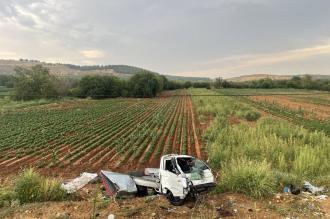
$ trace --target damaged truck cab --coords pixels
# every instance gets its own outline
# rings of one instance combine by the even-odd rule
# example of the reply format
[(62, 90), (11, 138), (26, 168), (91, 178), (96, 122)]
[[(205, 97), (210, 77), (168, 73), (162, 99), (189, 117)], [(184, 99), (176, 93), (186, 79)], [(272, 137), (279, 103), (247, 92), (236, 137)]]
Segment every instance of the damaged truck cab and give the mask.
[(191, 156), (185, 155), (169, 154), (161, 157), (159, 169), (154, 169), (146, 168), (145, 172), (145, 176), (133, 178), (138, 188), (152, 188), (159, 193), (166, 195), (170, 202), (174, 205), (181, 205), (189, 194), (190, 195), (196, 196), (199, 192), (206, 191), (215, 186), (215, 180), (210, 168), (202, 161)]

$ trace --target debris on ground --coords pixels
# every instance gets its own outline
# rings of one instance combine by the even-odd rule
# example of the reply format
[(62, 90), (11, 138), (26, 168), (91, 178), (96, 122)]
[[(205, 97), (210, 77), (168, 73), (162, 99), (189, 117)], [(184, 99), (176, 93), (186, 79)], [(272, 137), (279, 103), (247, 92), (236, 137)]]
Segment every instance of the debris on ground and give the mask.
[(327, 195), (321, 195), (317, 196), (310, 192), (306, 192), (302, 191), (299, 195), (290, 195), (293, 193), (289, 191), (286, 193), (280, 194), (276, 194), (274, 198), (274, 202), (269, 201), (268, 208), (271, 210), (273, 210), (283, 216), (297, 217), (301, 216), (310, 217), (314, 216), (321, 217), (325, 216), (325, 212), (321, 209), (321, 201), (327, 199)]
[(94, 180), (96, 180), (98, 176), (96, 173), (93, 173), (83, 172), (80, 176), (68, 182), (62, 184), (62, 188), (66, 190), (69, 193), (73, 193), (82, 188), (86, 185)]
[(115, 219), (115, 218), (114, 214), (109, 214), (107, 218), (108, 219)]
[(305, 181), (303, 185), (304, 190), (309, 192), (313, 194), (315, 194), (320, 193), (324, 191), (324, 187), (318, 187), (314, 186), (309, 182)]
[(315, 199), (320, 200), (325, 200), (329, 197), (326, 195), (320, 195), (315, 197), (317, 198)]
[(101, 176), (102, 181), (107, 193), (109, 196), (113, 196), (119, 194), (119, 193), (123, 194), (128, 193), (128, 194), (137, 192), (137, 188), (135, 183), (133, 179), (128, 175), (114, 172), (101, 170), (100, 174)]

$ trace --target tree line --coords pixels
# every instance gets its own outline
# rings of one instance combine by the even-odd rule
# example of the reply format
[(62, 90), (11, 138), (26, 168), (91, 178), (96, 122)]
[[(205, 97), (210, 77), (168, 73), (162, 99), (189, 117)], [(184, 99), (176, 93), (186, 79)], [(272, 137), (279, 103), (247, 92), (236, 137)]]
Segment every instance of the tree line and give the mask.
[(49, 69), (40, 65), (36, 65), (31, 68), (25, 68), (19, 67), (15, 69), (16, 74), (12, 76), (4, 75), (0, 75), (0, 86), (13, 87), (13, 98), (17, 100), (27, 100), (45, 98), (56, 98), (68, 96), (84, 98), (89, 97), (96, 99), (104, 98), (127, 97), (147, 98), (154, 97), (159, 93), (165, 90), (172, 90), (192, 87), (197, 88), (253, 88), (257, 89), (262, 88), (266, 89), (271, 88), (291, 88), (330, 91), (330, 80), (314, 80), (309, 75), (301, 77), (295, 76), (288, 80), (273, 80), (269, 78), (245, 82), (233, 82), (225, 80), (219, 77), (212, 82), (193, 82), (189, 81), (183, 82), (168, 80), (165, 76), (153, 73), (146, 70), (142, 70), (128, 79), (122, 79), (114, 76), (104, 75), (93, 75), (85, 76), (80, 79), (67, 77), (60, 77), (50, 74)]
[(31, 68), (25, 68), (19, 67), (15, 69), (15, 75), (3, 77), (4, 81), (0, 81), (4, 86), (11, 83), (13, 88), (13, 98), (17, 100), (28, 100), (46, 98), (57, 98), (65, 96), (70, 96), (83, 98), (90, 97), (96, 99), (104, 98), (127, 97), (149, 98), (155, 96), (164, 90), (172, 90), (193, 87), (200, 87), (209, 88), (212, 86), (207, 82), (180, 82), (168, 80), (165, 76), (142, 70), (128, 79), (122, 79), (115, 76), (103, 75), (91, 75), (85, 76), (80, 79), (57, 77), (54, 75), (50, 74), (49, 69), (40, 65), (36, 65)]
[(243, 82), (234, 82), (225, 80), (219, 77), (214, 80), (213, 86), (216, 88), (251, 88), (256, 89), (263, 88), (261, 89), (281, 88), (285, 88), (306, 89), (313, 90), (330, 91), (330, 80), (324, 79), (313, 80), (310, 75), (306, 75), (302, 76), (294, 76), (290, 79), (284, 80), (273, 80), (269, 78)]

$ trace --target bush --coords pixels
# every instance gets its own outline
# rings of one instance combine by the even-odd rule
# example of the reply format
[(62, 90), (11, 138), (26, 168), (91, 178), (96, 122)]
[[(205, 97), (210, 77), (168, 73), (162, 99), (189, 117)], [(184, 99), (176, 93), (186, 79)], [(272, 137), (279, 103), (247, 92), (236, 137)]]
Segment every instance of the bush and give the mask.
[(5, 206), (6, 204), (10, 205), (11, 203), (15, 198), (15, 193), (6, 188), (0, 188), (0, 208)]
[(38, 202), (47, 201), (59, 201), (64, 199), (66, 194), (65, 190), (61, 188), (61, 184), (57, 180), (53, 179), (48, 179), (42, 176), (37, 173), (32, 169), (28, 169), (21, 173), (16, 181), (15, 186), (15, 191), (17, 195), (17, 198), (21, 204), (24, 203)]
[(249, 111), (245, 113), (244, 118), (248, 121), (255, 121), (259, 119), (260, 117), (260, 113), (255, 111)]
[(284, 187), (290, 185), (302, 185), (303, 181), (304, 180), (300, 178), (296, 175), (295, 174), (278, 171), (274, 171), (274, 174), (276, 179), (276, 183), (279, 189), (279, 191), (283, 190)]
[(222, 174), (222, 178), (218, 186), (217, 190), (223, 192), (227, 191), (241, 193), (251, 196), (255, 198), (259, 198), (267, 196), (274, 194), (276, 188), (275, 179), (269, 165), (266, 161), (261, 162), (246, 160), (248, 159), (237, 159), (227, 164), (223, 165)]

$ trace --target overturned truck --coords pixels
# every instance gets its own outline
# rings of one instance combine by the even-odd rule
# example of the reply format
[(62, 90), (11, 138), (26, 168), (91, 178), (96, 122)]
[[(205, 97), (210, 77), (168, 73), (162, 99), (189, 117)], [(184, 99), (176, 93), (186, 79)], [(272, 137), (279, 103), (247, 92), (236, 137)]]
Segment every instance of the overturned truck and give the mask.
[(143, 173), (128, 174), (124, 174), (107, 171), (101, 171), (102, 180), (109, 195), (117, 194), (122, 192), (127, 193), (137, 193), (141, 195), (146, 195), (150, 189), (160, 194), (164, 194), (173, 205), (182, 205), (187, 197), (190, 196), (196, 197), (200, 192), (207, 191), (215, 186), (215, 180), (210, 168), (202, 161), (191, 156), (185, 155), (169, 154), (161, 157), (159, 170), (158, 168), (146, 168)]

